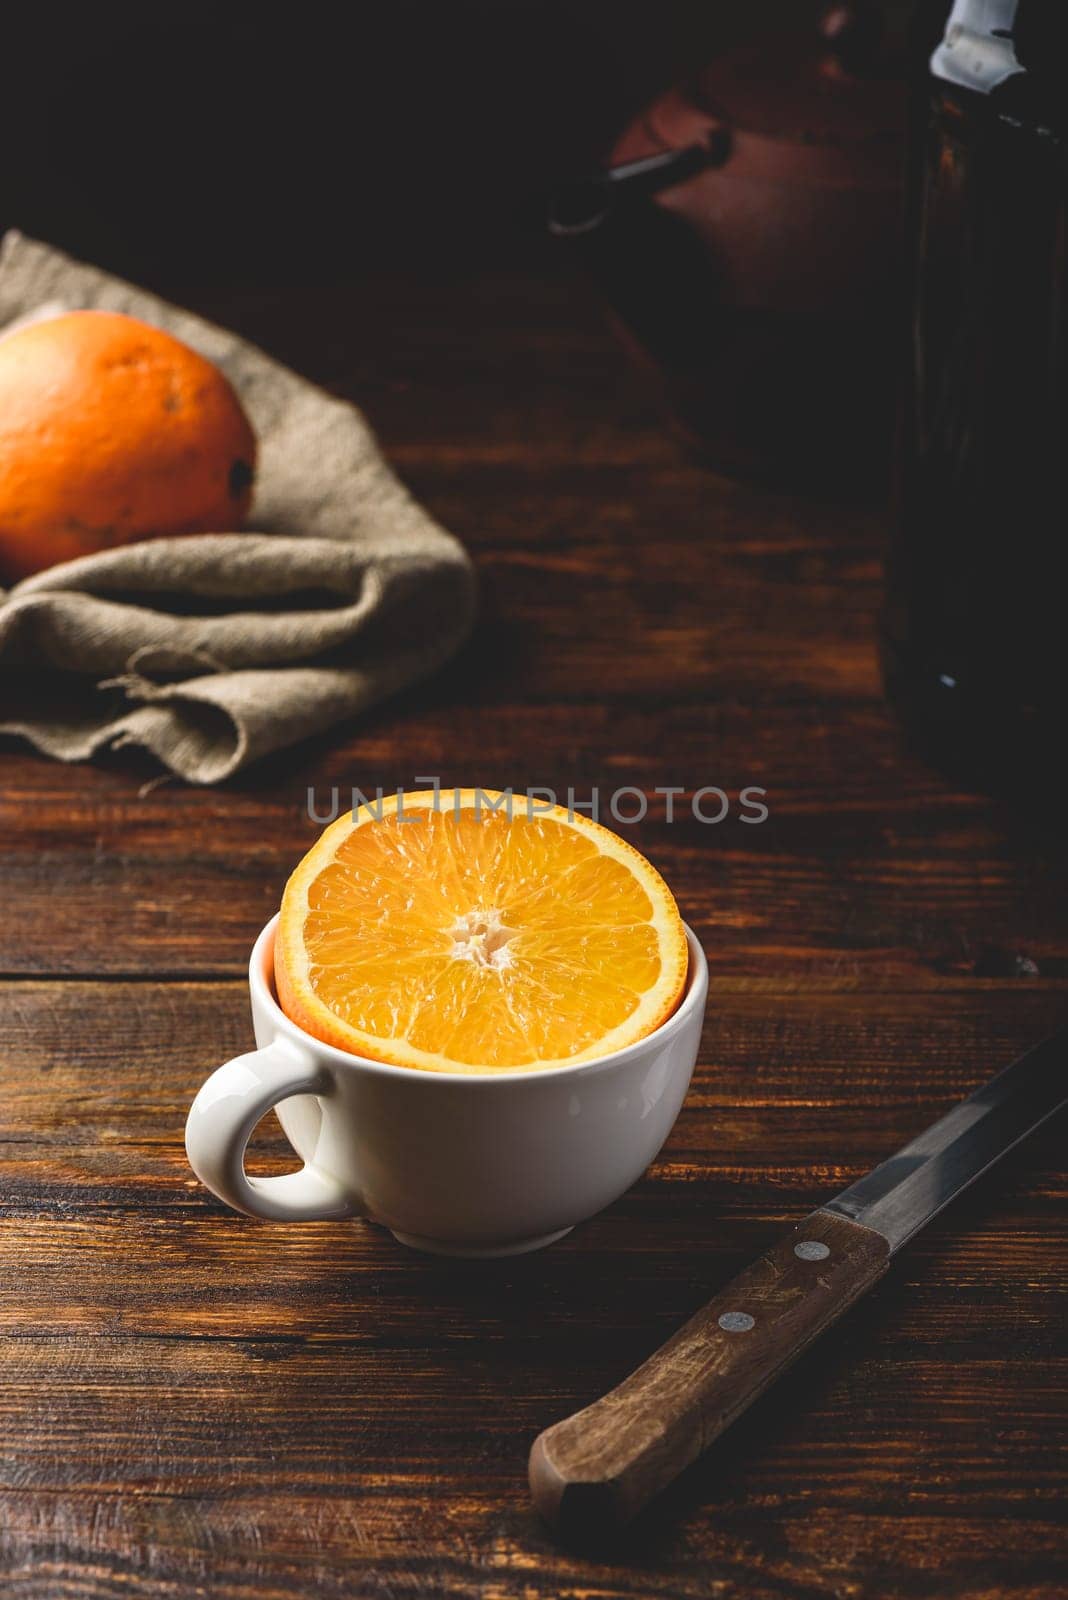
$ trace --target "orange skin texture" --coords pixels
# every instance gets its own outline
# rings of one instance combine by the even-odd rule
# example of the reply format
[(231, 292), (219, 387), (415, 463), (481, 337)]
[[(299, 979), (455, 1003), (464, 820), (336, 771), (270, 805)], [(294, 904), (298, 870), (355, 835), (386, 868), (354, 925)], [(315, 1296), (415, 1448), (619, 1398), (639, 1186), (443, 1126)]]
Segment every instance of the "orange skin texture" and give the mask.
[(256, 439), (232, 385), (213, 364), (170, 335), (128, 316), (101, 311), (80, 311), (43, 321), (0, 339), (0, 576), (9, 583), (53, 564), (153, 536), (239, 529), (249, 511), (256, 460)]

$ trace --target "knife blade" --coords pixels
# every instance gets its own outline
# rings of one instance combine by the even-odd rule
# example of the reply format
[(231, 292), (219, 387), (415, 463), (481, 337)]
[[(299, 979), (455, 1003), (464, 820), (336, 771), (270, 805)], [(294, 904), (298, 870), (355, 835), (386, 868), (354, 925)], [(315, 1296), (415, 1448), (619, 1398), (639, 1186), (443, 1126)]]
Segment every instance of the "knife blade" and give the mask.
[(894, 1254), (968, 1186), (1064, 1105), (1068, 1094), (1068, 1028), (1023, 1055), (884, 1162), (815, 1211), (733, 1281), (615, 1390), (539, 1434), (530, 1452), (529, 1472), (532, 1497), (545, 1519), (566, 1537), (605, 1537), (624, 1525), (701, 1453), (827, 1328), (885, 1273)]

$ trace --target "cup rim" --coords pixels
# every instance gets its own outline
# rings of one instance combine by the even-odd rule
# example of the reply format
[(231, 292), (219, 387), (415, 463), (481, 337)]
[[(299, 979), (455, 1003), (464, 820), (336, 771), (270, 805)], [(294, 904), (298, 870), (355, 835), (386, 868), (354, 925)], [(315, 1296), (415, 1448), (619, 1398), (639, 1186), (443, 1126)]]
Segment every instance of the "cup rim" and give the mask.
[(689, 954), (686, 988), (680, 1006), (649, 1035), (606, 1055), (557, 1067), (459, 1072), (429, 1070), (391, 1064), (343, 1050), (317, 1038), (292, 1021), (280, 1007), (273, 989), (273, 946), (280, 913), (275, 913), (257, 936), (249, 961), (249, 991), (266, 1009), (276, 1030), (323, 1055), (336, 1066), (370, 1069), (379, 1074), (410, 1081), (415, 1076), (448, 1083), (481, 1084), (510, 1082), (557, 1081), (562, 1077), (605, 1070), (631, 1060), (652, 1046), (666, 1043), (684, 1027), (698, 1009), (703, 1013), (707, 998), (708, 969), (704, 950), (689, 924), (683, 923)]

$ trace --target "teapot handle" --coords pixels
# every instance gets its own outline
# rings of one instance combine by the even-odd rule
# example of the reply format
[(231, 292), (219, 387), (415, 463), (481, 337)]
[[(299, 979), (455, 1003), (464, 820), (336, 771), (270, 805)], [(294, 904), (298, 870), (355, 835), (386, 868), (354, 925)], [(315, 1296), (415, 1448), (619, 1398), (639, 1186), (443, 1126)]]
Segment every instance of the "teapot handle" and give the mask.
[(620, 202), (648, 197), (688, 179), (708, 167), (722, 165), (729, 152), (730, 132), (723, 124), (709, 123), (706, 139), (677, 148), (664, 149), (569, 181), (559, 186), (551, 198), (548, 221), (549, 231), (556, 237), (569, 238), (584, 235), (597, 229)]

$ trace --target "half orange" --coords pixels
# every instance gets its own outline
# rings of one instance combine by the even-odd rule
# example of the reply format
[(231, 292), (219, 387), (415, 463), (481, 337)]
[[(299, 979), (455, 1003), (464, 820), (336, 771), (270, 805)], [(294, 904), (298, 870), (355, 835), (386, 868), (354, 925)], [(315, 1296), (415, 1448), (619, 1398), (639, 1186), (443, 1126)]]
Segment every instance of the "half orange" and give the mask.
[(305, 1031), (343, 1050), (401, 1066), (434, 1071), (475, 1072), (551, 1068), (595, 1059), (646, 1037), (675, 1010), (683, 993), (689, 964), (685, 932), (673, 895), (650, 862), (610, 830), (562, 808), (482, 790), (441, 790), (386, 797), (333, 822), (297, 867), (284, 891), (275, 947), (276, 984), (281, 1008)]

